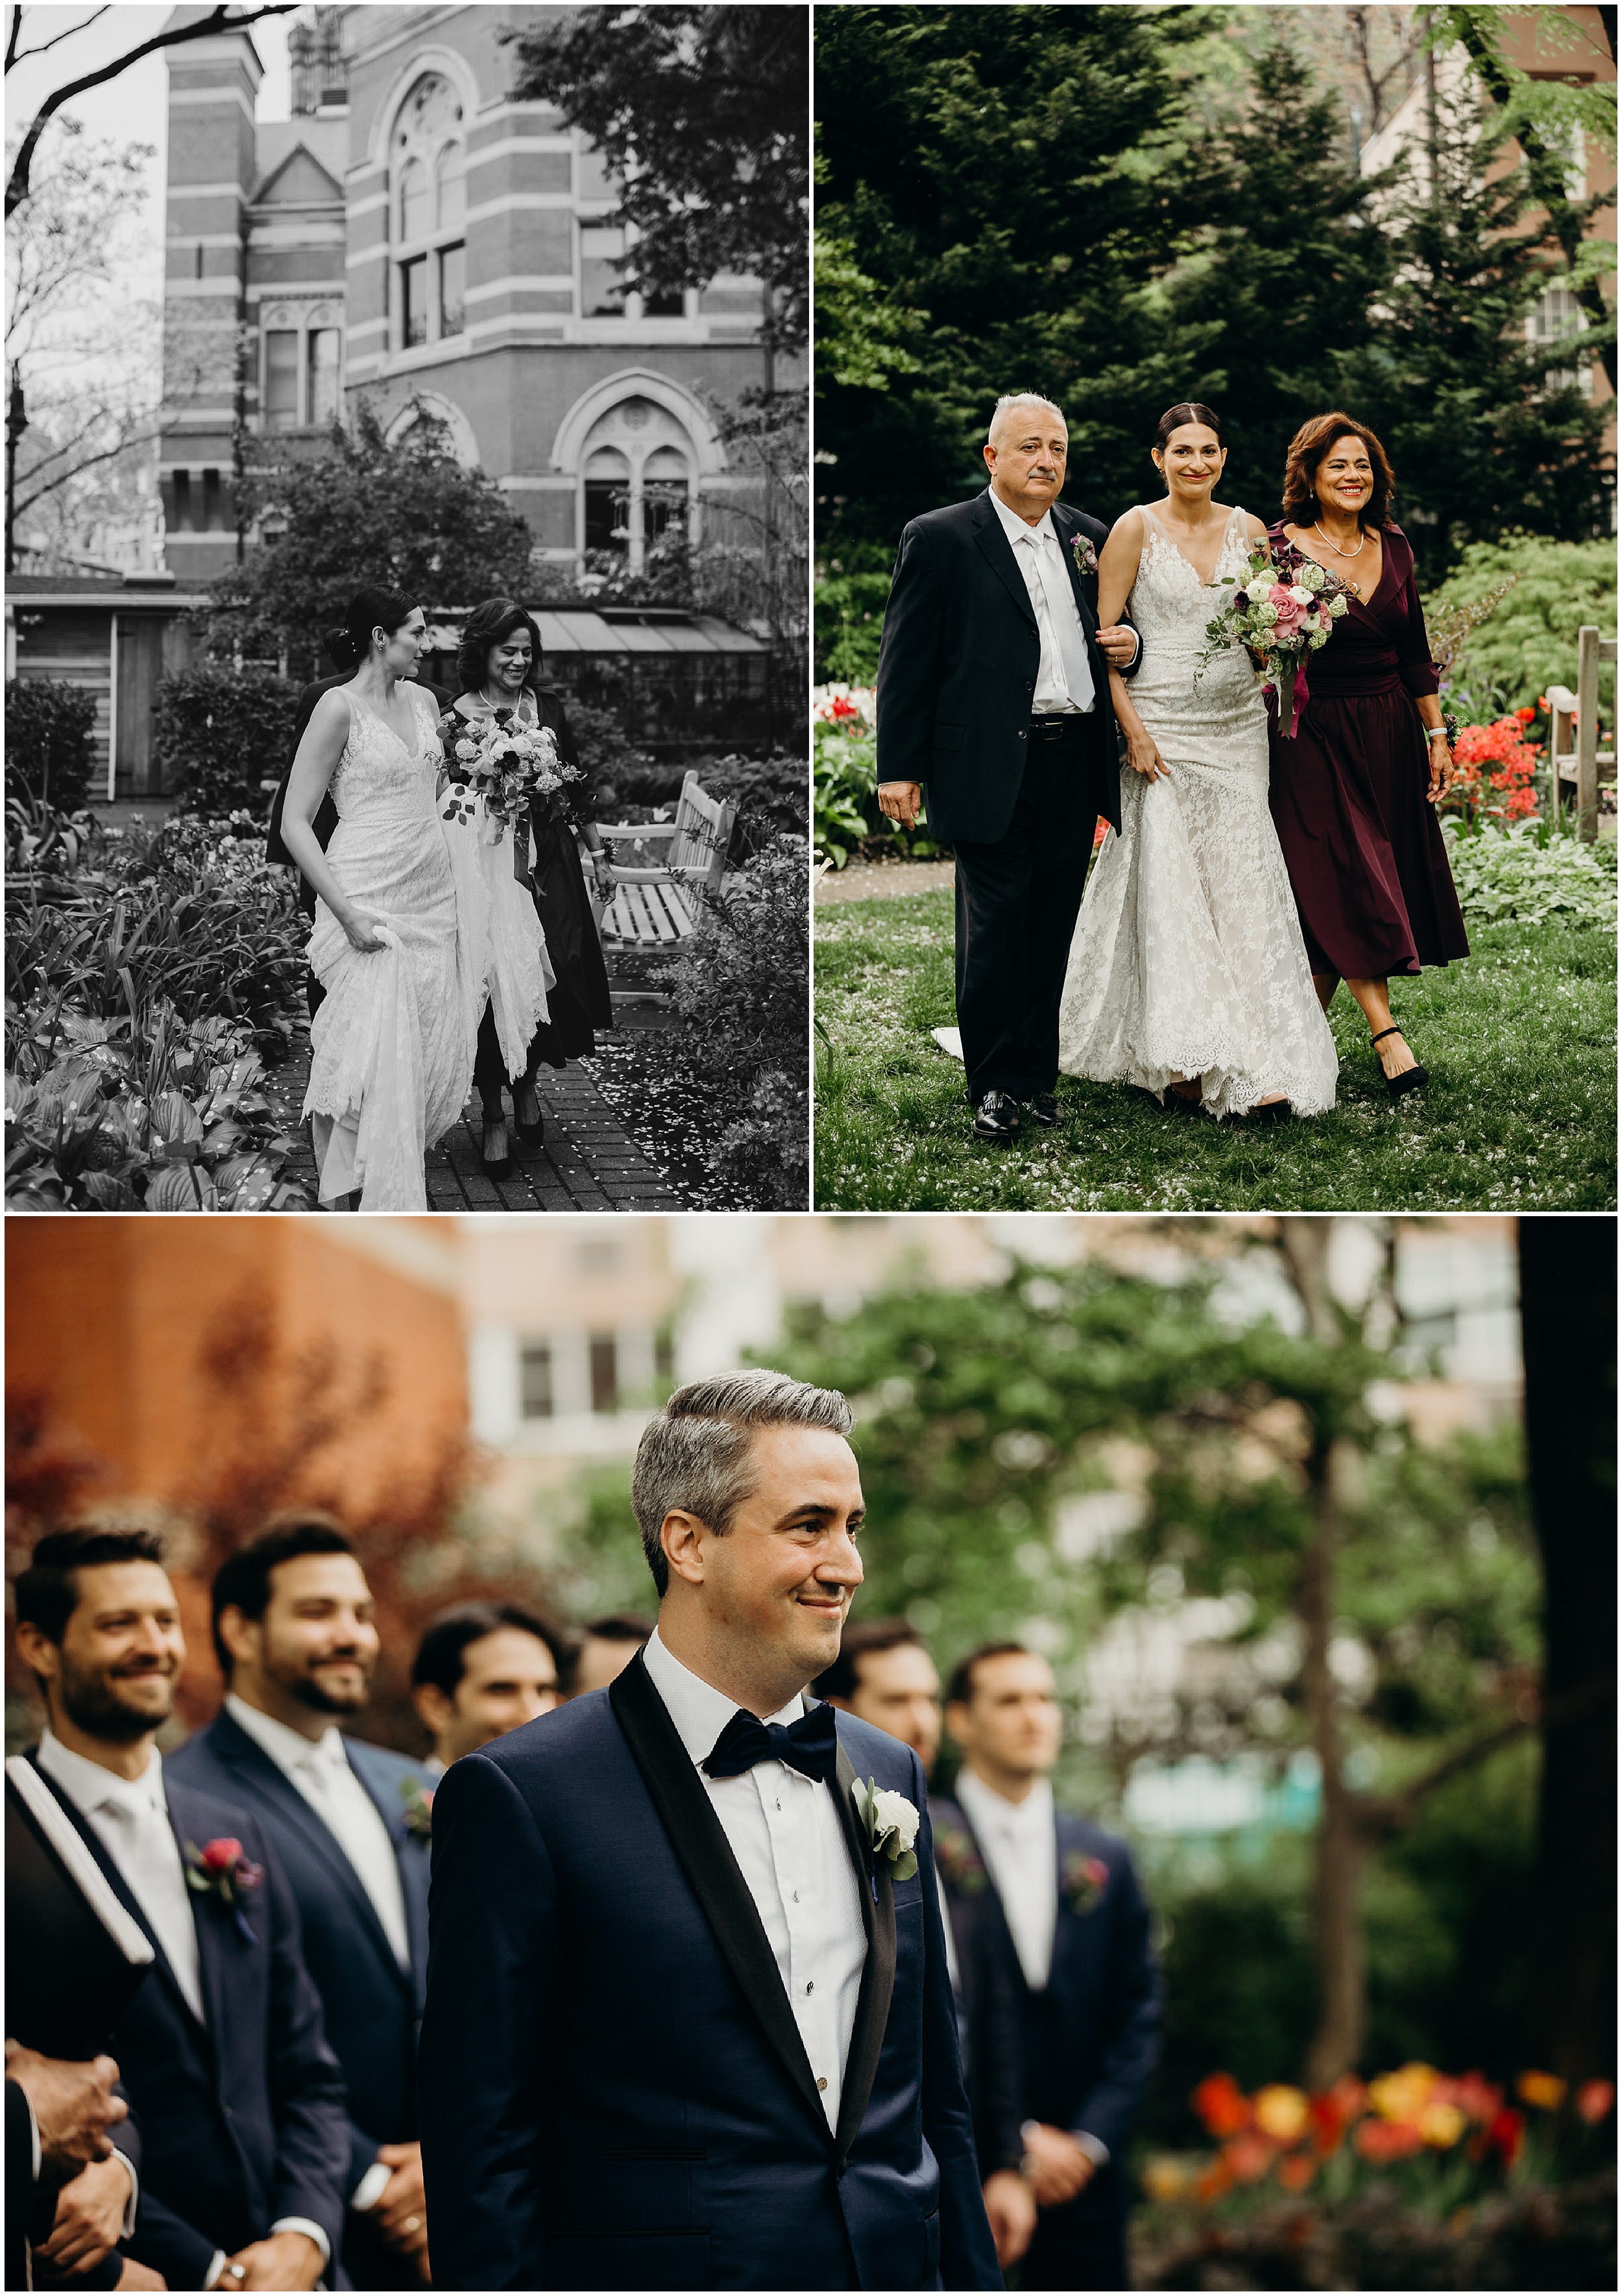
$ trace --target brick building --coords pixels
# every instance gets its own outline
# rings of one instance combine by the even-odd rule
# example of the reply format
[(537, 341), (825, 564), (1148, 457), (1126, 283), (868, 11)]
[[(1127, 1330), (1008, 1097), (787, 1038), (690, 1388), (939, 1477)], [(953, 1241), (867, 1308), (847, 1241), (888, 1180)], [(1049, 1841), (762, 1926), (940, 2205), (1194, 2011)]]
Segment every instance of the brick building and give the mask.
[(293, 117), (277, 124), (255, 119), (262, 66), (250, 30), (219, 35), (170, 53), (164, 426), (160, 472), (169, 570), (188, 590), (227, 566), (237, 547), (233, 471), (266, 432), (311, 439), (364, 393), (396, 437), (428, 414), (443, 422), (461, 459), (494, 477), (528, 521), (544, 558), (571, 567), (587, 547), (622, 550), (633, 562), (671, 521), (713, 534), (739, 487), (709, 409), (761, 380), (758, 283), (725, 276), (664, 302), (625, 294), (615, 265), (627, 248), (611, 184), (594, 151), (546, 104), (512, 99), (512, 59), (499, 33), (566, 14), (559, 6), (321, 6), (297, 19), (290, 34)]

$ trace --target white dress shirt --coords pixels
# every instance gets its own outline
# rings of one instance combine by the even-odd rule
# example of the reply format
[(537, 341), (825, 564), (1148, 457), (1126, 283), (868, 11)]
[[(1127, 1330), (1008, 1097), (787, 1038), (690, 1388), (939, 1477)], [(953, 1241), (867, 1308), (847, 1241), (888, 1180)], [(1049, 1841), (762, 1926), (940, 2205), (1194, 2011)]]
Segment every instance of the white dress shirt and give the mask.
[(995, 1886), (1026, 1981), (1034, 1994), (1044, 1991), (1050, 1976), (1057, 1916), (1057, 1841), (1051, 1785), (1040, 1778), (1022, 1802), (1011, 1803), (965, 1767), (957, 1779), (958, 1798), (976, 1837)]
[(277, 1767), (324, 1823), (356, 1873), (401, 1969), (410, 1967), (410, 1946), (402, 1886), (394, 1842), (375, 1802), (351, 1767), (340, 1732), (334, 1724), (315, 1742), (249, 1704), (233, 1693), (225, 1697), (225, 1710)]
[[(701, 1779), (763, 1922), (831, 2126), (835, 2128), (866, 1953), (866, 1938), (856, 1878), (831, 1789), (774, 1758), (734, 1778), (715, 1780), (700, 1767), (737, 1710), (736, 1702), (700, 1678), (671, 1654), (655, 1629), (643, 1652), (647, 1669)], [(786, 1727), (807, 1711), (802, 1696), (766, 1719)]]
[[(129, 1781), (63, 1746), (46, 1727), (38, 1750), (39, 1767), (62, 1787), (104, 1844), (147, 1921), (198, 2023), (207, 2029), (193, 1905), (163, 1789), (161, 1758), (154, 1746), (141, 1777)], [(324, 2228), (312, 2220), (287, 2217), (270, 2226), (271, 2232), (291, 2230), (307, 2234), (321, 2250), (324, 2264), (330, 2262), (330, 2244)], [(217, 2250), (203, 2284), (205, 2289), (215, 2287), (226, 2260), (225, 2251)], [(132, 2181), (131, 2212), (135, 2202), (135, 2172), (127, 2161)], [(133, 2215), (127, 2217), (126, 2237), (133, 2228)]]
[(993, 488), (989, 496), (1025, 581), (1039, 636), (1039, 664), (1031, 708), (1034, 715), (1092, 712), (1095, 705), (1095, 690), (1086, 648), (1086, 640), (1061, 542), (1048, 511), (1033, 528), (1004, 504)]

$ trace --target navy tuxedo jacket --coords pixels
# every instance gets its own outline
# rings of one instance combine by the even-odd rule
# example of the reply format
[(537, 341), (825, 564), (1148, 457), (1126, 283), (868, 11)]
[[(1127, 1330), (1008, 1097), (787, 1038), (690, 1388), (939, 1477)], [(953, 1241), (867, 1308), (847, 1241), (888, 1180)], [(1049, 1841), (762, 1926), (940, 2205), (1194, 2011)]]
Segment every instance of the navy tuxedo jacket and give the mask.
[(422, 2049), (422, 2136), (436, 2286), (468, 2289), (1000, 2288), (982, 2202), (959, 2062), (926, 1816), (921, 1816), (916, 1876), (894, 1884), (886, 1864), (873, 1875), (849, 1791), (858, 1775), (925, 1805), (918, 1759), (901, 1742), (840, 1712), (838, 1797), (868, 1926), (868, 1948), (835, 2131), (831, 2132), (767, 1937), (711, 1802), (639, 1654), (610, 1688), (575, 1701), (455, 1763), (435, 1794), (430, 1986)]
[(422, 1764), (357, 1740), (344, 1740), (351, 1767), (377, 1805), (392, 1838), (401, 1878), (411, 1951), (411, 1969), (402, 1971), (359, 1876), (331, 1830), (267, 1754), (223, 1710), (165, 1762), (165, 1771), (250, 1816), (260, 1827), (297, 1903), (306, 1964), (322, 1999), (326, 2038), (342, 2069), (348, 2092), (349, 2132), (346, 2193), (352, 2193), (383, 2144), (410, 2141), (417, 2136), (415, 2046), (428, 1976), (428, 1843), (407, 1832), (403, 1785), (426, 1782)]
[[(1005, 1966), (1022, 2007), (1022, 2116), (1091, 2135), (1108, 2147), (1117, 2172), (1135, 2127), (1159, 2051), (1160, 1981), (1151, 1952), (1149, 1914), (1126, 1843), (1076, 1816), (1056, 1812), (1059, 1902), (1049, 1985), (1034, 1995), (1024, 1978), (995, 1889), (965, 1813), (954, 1800), (938, 1796), (930, 1807), (944, 1884), (963, 1938)], [(1123, 2189), (1118, 2172), (1094, 2179), (1085, 2194), (1100, 2206), (1118, 2198)], [(1097, 1897), (1077, 1871), (1083, 1858), (1102, 1862), (1109, 1875)]]
[(158, 1939), (110, 1854), (75, 1804), (41, 1771), (119, 1896), (154, 1943), (157, 1959), (109, 2039), (141, 2135), (140, 2194), (135, 2230), (127, 2253), (161, 2274), (171, 2288), (200, 2288), (217, 2248), (229, 2252), (267, 2234), (271, 2223), (289, 2215), (307, 2218), (324, 2227), (337, 2266), (344, 2212), (342, 2178), (348, 2144), (342, 2075), (323, 2036), (320, 2002), (300, 1958), (297, 1910), (253, 1821), (173, 1777), (165, 1761), (164, 1784), (172, 1827), (182, 1848), (233, 1835), (266, 1878), (242, 1904), (249, 1935), (217, 1898), (197, 1894), (193, 1900), (207, 2029), (195, 2021)]
[[(987, 490), (971, 501), (925, 513), (904, 529), (886, 610), (877, 679), (879, 781), (915, 781), (924, 788), (931, 832), (946, 841), (995, 842), (1004, 835), (1012, 820), (1029, 750), (1028, 731), (1040, 656), (1038, 628), (1027, 585)], [(1051, 510), (1085, 636), (1095, 693), (1094, 710), (1085, 719), (1077, 773), (1079, 798), (1119, 829), (1119, 765), (1108, 664), (1096, 642), (1096, 578), (1077, 566), (1077, 544), (1102, 550), (1108, 530), (1102, 523), (1059, 502)]]

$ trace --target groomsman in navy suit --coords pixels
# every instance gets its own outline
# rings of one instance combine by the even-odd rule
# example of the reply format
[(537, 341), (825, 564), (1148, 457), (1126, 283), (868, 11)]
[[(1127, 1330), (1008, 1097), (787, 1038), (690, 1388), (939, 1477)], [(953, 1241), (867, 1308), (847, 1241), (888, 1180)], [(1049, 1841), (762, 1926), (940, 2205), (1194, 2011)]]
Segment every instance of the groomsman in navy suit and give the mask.
[(228, 1693), (217, 1718), (169, 1759), (169, 1772), (250, 1818), (264, 1834), (298, 1904), (306, 1961), (324, 2005), (327, 2037), (348, 2084), (348, 2123), (343, 2152), (344, 2269), (356, 2287), (396, 2289), (426, 2276), (427, 2227), (418, 2137), (415, 2048), (426, 1980), (430, 1783), (421, 1764), (341, 1733), (337, 1723), (365, 1707), (381, 1648), (370, 1590), (347, 1536), (330, 1520), (306, 1515), (274, 1526), (225, 1561), (212, 1584), (212, 1630)]
[(185, 1646), (160, 1542), (151, 1531), (90, 1529), (55, 1531), (39, 1541), (16, 1587), (17, 1650), (42, 1689), (49, 1721), (31, 1760), (155, 1950), (155, 1964), (118, 2021), (110, 2040), (141, 2136), (135, 2222), (127, 2251), (176, 2289), (314, 2289), (335, 2267), (343, 2218), (341, 2164), (347, 2143), (342, 2074), (323, 2036), (320, 2002), (299, 1956), (298, 1913), (257, 1826), (173, 1776), (153, 1742), (169, 1715)]
[(1149, 1915), (1126, 1844), (1081, 1818), (1055, 1810), (1048, 1777), (1060, 1751), (1061, 1718), (1048, 1662), (1016, 1642), (985, 1644), (961, 1661), (947, 1685), (946, 1728), (965, 1756), (953, 1798), (931, 1799), (937, 1860), (958, 1928), (959, 1954), (999, 1957), (1012, 1976), (1021, 2013), (1024, 2166), (1038, 2206), (1036, 2230), (1020, 2267), (1024, 2289), (1119, 2289), (1127, 2286), (1125, 2236), (1128, 2196), (1122, 2162), (1159, 2051), (1159, 1982), (1151, 1948)]
[(856, 1546), (864, 1506), (844, 1397), (756, 1370), (682, 1388), (643, 1431), (632, 1499), (660, 1603), (658, 1629), (614, 1681), (458, 1759), (438, 1789), (434, 1815), (430, 1974), (422, 2051), (423, 2132), (436, 2285), (464, 2289), (999, 2288), (962, 2081), (920, 1763), (908, 1746), (804, 1694), (833, 1657), (862, 1568)]

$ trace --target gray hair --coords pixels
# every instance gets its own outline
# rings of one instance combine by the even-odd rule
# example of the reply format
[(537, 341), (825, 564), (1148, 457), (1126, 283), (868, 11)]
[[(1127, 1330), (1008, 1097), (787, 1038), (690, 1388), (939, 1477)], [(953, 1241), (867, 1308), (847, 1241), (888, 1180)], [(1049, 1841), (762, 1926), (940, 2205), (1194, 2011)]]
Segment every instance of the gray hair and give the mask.
[(1006, 410), (1017, 406), (1030, 405), (1044, 407), (1059, 415), (1061, 422), (1066, 419), (1055, 402), (1041, 394), (1031, 391), (1018, 391), (998, 397), (993, 410), (987, 430), (987, 444), (991, 441), (998, 419)]
[(756, 1430), (774, 1425), (820, 1427), (848, 1438), (855, 1415), (844, 1394), (807, 1385), (774, 1370), (753, 1368), (687, 1384), (676, 1391), (645, 1428), (638, 1446), (632, 1478), (632, 1501), (650, 1570), (661, 1599), (668, 1587), (668, 1564), (659, 1539), (663, 1522), (672, 1510), (691, 1513), (718, 1536), (725, 1532), (736, 1510), (756, 1488), (749, 1460)]

